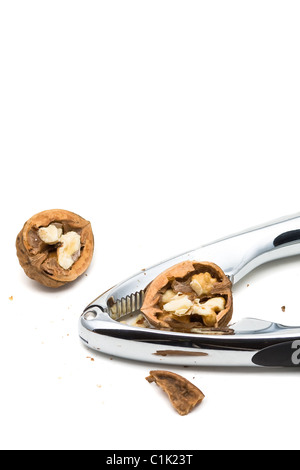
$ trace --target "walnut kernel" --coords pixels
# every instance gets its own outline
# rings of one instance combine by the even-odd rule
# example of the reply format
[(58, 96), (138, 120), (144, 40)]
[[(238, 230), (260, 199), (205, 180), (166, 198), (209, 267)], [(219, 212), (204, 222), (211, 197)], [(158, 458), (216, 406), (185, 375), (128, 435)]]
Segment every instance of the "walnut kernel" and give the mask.
[(158, 276), (147, 288), (143, 305), (141, 310), (150, 323), (155, 327), (176, 330), (189, 330), (208, 327), (215, 328), (227, 326), (232, 316), (232, 301), (231, 282), (220, 268), (213, 263), (192, 261), (186, 261), (170, 268)]

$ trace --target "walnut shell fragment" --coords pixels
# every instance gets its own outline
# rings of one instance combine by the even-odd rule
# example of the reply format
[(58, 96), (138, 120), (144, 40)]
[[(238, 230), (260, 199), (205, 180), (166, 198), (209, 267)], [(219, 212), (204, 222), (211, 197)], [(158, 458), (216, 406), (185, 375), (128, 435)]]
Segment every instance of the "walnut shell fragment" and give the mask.
[(202, 402), (205, 396), (196, 386), (180, 375), (167, 371), (157, 370), (150, 372), (150, 376), (145, 379), (150, 383), (155, 382), (168, 396), (171, 403), (177, 412), (182, 416), (186, 415), (192, 411), (196, 405)]
[(53, 288), (57, 288), (70, 283), (74, 281), (87, 270), (92, 260), (94, 249), (94, 238), (90, 222), (76, 214), (65, 210), (56, 209), (45, 211), (35, 215), (27, 221), (18, 236), (16, 242), (17, 254), (20, 264), (23, 268), (27, 276), (45, 286)]
[(232, 284), (220, 267), (211, 262), (185, 261), (166, 270), (153, 280), (146, 290), (144, 301), (141, 310), (151, 325), (159, 329), (169, 329), (189, 332), (205, 328), (225, 328), (231, 320), (233, 311)]

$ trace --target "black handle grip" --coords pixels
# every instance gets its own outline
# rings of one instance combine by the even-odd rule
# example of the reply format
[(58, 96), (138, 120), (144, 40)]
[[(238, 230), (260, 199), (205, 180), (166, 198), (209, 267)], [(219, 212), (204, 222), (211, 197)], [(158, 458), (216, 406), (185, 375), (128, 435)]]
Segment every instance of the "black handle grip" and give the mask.
[(268, 367), (300, 367), (300, 338), (296, 340), (283, 342), (266, 348), (262, 350), (255, 355), (252, 360), (254, 364), (261, 366)]
[(296, 230), (294, 230), (286, 232), (280, 235), (276, 238), (275, 239), (273, 243), (275, 248), (289, 243), (296, 242), (300, 241), (300, 230), (298, 229)]

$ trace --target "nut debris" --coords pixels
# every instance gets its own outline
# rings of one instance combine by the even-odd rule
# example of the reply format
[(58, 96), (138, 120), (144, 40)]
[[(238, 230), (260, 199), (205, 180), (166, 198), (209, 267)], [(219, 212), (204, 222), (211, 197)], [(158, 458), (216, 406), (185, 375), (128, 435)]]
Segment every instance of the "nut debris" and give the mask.
[(154, 371), (151, 371), (149, 376), (145, 379), (150, 383), (155, 382), (168, 396), (171, 403), (177, 412), (182, 416), (186, 415), (192, 411), (196, 405), (202, 402), (205, 396), (196, 386), (180, 375), (167, 371), (158, 370)]
[(27, 221), (18, 236), (16, 242), (17, 254), (20, 263), (28, 277), (48, 287), (57, 288), (74, 281), (87, 270), (92, 260), (94, 249), (94, 238), (90, 222), (76, 214), (65, 210), (56, 209), (42, 212), (37, 214)]
[(151, 325), (157, 328), (194, 332), (207, 328), (221, 329), (227, 326), (232, 317), (233, 309), (233, 301), (230, 281), (222, 270), (217, 265), (208, 262), (186, 261), (173, 266), (159, 275), (147, 288), (141, 310)]

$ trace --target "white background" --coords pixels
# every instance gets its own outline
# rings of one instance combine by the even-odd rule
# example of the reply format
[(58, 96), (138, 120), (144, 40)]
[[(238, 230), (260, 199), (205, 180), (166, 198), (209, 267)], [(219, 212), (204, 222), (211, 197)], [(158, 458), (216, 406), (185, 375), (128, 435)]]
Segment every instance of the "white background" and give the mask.
[[(298, 161), (300, 153), (299, 125), (300, 121), (300, 5), (298, 1), (238, 0), (151, 0), (81, 0), (0, 0), (0, 99), (1, 211), (0, 446), (4, 449), (273, 449), (298, 447), (299, 373), (293, 370), (167, 368), (188, 378), (206, 394), (205, 402), (186, 417), (178, 416), (157, 386), (144, 379), (156, 365), (129, 361), (93, 353), (79, 342), (77, 327), (80, 313), (95, 297), (131, 274), (165, 259), (215, 239), (300, 210)], [(52, 207), (74, 211), (92, 222), (96, 242), (94, 259), (87, 275), (69, 287), (51, 291), (26, 278), (15, 254), (15, 239), (28, 217)], [(256, 316), (289, 324), (300, 323), (299, 309), (300, 261), (299, 257), (258, 269), (234, 287), (235, 313), (244, 316)]]

